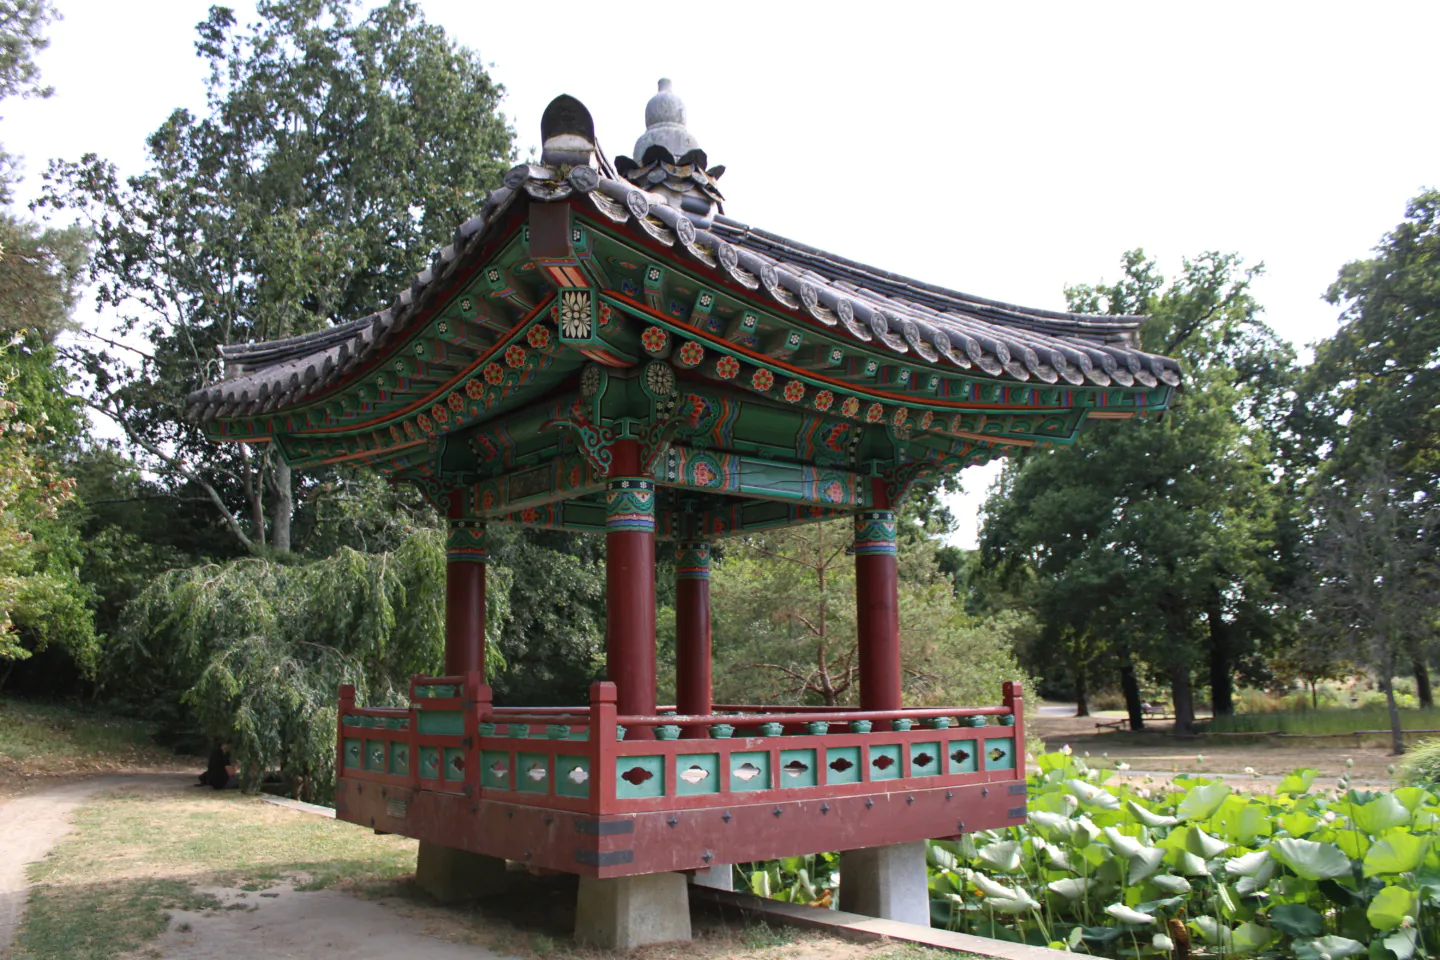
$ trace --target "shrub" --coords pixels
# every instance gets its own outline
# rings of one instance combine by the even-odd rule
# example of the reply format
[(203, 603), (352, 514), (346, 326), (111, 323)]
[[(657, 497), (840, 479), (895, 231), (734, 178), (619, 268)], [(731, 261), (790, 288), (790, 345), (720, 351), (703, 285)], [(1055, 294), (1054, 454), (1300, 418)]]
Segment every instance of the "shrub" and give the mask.
[(1397, 777), (1404, 785), (1426, 787), (1440, 784), (1440, 739), (1427, 738), (1411, 749), (1397, 770)]

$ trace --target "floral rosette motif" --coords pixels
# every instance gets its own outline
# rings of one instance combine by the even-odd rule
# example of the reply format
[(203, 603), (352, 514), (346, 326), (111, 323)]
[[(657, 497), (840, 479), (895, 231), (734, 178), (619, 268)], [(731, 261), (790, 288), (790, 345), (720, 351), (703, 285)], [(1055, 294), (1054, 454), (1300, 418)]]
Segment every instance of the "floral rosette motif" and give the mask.
[(702, 461), (695, 466), (693, 474), (695, 484), (702, 486), (710, 486), (715, 480), (717, 476), (713, 469), (706, 463)]
[(693, 367), (699, 365), (704, 357), (704, 349), (698, 342), (688, 341), (681, 348), (678, 355), (680, 362), (687, 366)]
[(483, 375), (486, 382), (493, 385), (498, 385), (502, 383), (504, 376), (504, 369), (497, 363), (491, 362), (484, 368)]
[(437, 404), (432, 407), (430, 414), (431, 418), (437, 423), (445, 423), (448, 421), (449, 413), (448, 409), (443, 405)]
[(407, 420), (403, 424), (406, 435), (413, 439), (418, 439), (419, 435), (416, 425), (413, 421)]
[(834, 503), (839, 503), (842, 499), (844, 495), (844, 486), (837, 480), (832, 480), (824, 486), (821, 492), (823, 497), (827, 502)]
[(566, 291), (561, 296), (559, 307), (559, 327), (564, 336), (571, 339), (585, 339), (591, 335), (591, 306), (588, 294), (583, 291)]
[(804, 384), (799, 381), (793, 380), (786, 384), (783, 393), (783, 398), (788, 402), (793, 403), (797, 403), (803, 399), (806, 389)]
[(479, 379), (473, 378), (465, 382), (465, 391), (468, 397), (472, 399), (480, 399), (484, 393), (484, 387)]
[(533, 524), (539, 521), (540, 517), (538, 510), (533, 507), (529, 507), (522, 510), (521, 515), (522, 522), (526, 524)]
[(720, 358), (716, 363), (716, 374), (719, 378), (727, 380), (733, 379), (737, 376), (740, 369), (740, 363), (735, 357), (726, 355)]
[(909, 416), (909, 409), (901, 407), (895, 410), (892, 420), (894, 425), (898, 427), (906, 422)]
[(524, 348), (517, 344), (513, 344), (505, 350), (504, 358), (506, 362), (510, 367), (515, 368), (521, 367), (525, 362), (526, 352)]
[(755, 371), (751, 379), (751, 386), (756, 390), (760, 392), (766, 392), (770, 390), (774, 383), (774, 376), (771, 371), (762, 368)]
[(847, 417), (853, 417), (857, 415), (859, 408), (859, 400), (855, 397), (847, 397), (844, 401), (841, 408), (841, 413)]
[(526, 333), (526, 341), (532, 348), (539, 349), (543, 349), (549, 345), (551, 336), (548, 327), (538, 323), (531, 326)]
[(918, 422), (918, 428), (921, 430), (926, 430), (930, 428), (934, 420), (934, 415), (933, 411), (926, 411), (921, 416)]
[(827, 389), (817, 393), (813, 399), (813, 405), (816, 410), (823, 412), (829, 410), (833, 403), (834, 399), (834, 393)]
[(447, 397), (446, 401), (451, 410), (458, 412), (461, 410), (464, 404), (464, 400), (458, 392), (453, 392)]
[(390, 435), (394, 441), (399, 442), (403, 441), (404, 435), (402, 431), (398, 425), (391, 424), (389, 428)]
[(417, 417), (417, 423), (421, 430), (428, 434), (433, 434), (435, 430), (434, 422), (424, 413), (420, 413)]
[(641, 338), (642, 347), (651, 354), (657, 354), (664, 350), (667, 344), (669, 336), (665, 330), (656, 326), (650, 326), (642, 333)]
[(868, 407), (866, 413), (866, 421), (872, 423), (877, 423), (884, 419), (884, 410), (881, 403), (875, 402)]
[(607, 303), (601, 303), (598, 310), (599, 314), (599, 323), (602, 328), (609, 328), (614, 317), (614, 309)]
[(494, 508), (496, 501), (496, 495), (492, 489), (485, 489), (481, 497), (482, 508), (487, 511)]

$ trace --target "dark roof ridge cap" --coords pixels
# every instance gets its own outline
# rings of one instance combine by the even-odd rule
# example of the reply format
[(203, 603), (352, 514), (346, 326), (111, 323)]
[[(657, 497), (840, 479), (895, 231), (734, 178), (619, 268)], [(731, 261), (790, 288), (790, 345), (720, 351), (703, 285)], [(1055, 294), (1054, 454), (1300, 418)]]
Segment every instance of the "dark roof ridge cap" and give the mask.
[(1094, 327), (1127, 328), (1137, 326), (1147, 318), (1137, 315), (1093, 315), (1026, 307), (1021, 305), (982, 297), (928, 283), (878, 268), (756, 228), (724, 215), (714, 217), (716, 224), (785, 248), (794, 256), (808, 258), (819, 258), (856, 273), (912, 288), (920, 292), (1016, 313), (1021, 317), (1034, 317)]

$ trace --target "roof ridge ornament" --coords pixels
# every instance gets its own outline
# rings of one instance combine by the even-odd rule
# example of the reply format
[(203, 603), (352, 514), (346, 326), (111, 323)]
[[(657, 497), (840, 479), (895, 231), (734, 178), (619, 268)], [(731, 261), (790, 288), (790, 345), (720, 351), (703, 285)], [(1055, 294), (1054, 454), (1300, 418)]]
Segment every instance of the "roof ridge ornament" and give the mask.
[(669, 205), (679, 209), (706, 225), (715, 214), (723, 211), (723, 197), (714, 183), (724, 172), (723, 165), (704, 169), (708, 163), (707, 155), (686, 125), (686, 108), (669, 79), (663, 78), (658, 81), (658, 91), (647, 103), (645, 114), (647, 129), (636, 142), (633, 158), (616, 157), (616, 168), (627, 180), (645, 190), (663, 196)]

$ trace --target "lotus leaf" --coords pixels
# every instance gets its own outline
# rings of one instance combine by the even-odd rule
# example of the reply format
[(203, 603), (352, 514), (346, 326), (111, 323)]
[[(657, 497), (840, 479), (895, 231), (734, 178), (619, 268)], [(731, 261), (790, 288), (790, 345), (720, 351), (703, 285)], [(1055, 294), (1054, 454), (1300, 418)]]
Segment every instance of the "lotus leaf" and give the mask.
[(1382, 793), (1362, 804), (1352, 804), (1351, 816), (1358, 827), (1368, 833), (1378, 837), (1392, 828), (1410, 823), (1410, 811), (1392, 793)]
[(1103, 832), (1112, 849), (1116, 854), (1129, 858), (1136, 856), (1149, 845), (1135, 837), (1126, 835), (1113, 826), (1104, 828)]
[(1069, 900), (1074, 900), (1082, 898), (1088, 889), (1093, 885), (1094, 881), (1089, 878), (1069, 878), (1051, 882), (1047, 886), (1049, 890)]
[(1299, 796), (1306, 794), (1318, 775), (1318, 771), (1306, 768), (1293, 771), (1282, 779), (1275, 789), (1278, 795)]
[(1324, 918), (1317, 912), (1305, 904), (1297, 903), (1275, 905), (1270, 912), (1270, 921), (1273, 927), (1288, 935), (1296, 937), (1317, 937), (1324, 931)]
[(1156, 918), (1119, 903), (1110, 905), (1105, 908), (1106, 913), (1122, 922), (1136, 925), (1153, 924)]
[(1431, 838), (1396, 831), (1374, 845), (1365, 856), (1363, 870), (1366, 877), (1400, 874), (1416, 870), (1424, 860), (1431, 847)]
[(1172, 826), (1178, 823), (1178, 819), (1172, 816), (1158, 814), (1141, 805), (1134, 800), (1129, 800), (1127, 805), (1133, 815), (1148, 828), (1160, 828)]
[(1177, 894), (1189, 892), (1192, 888), (1190, 882), (1183, 877), (1166, 874), (1151, 877), (1150, 881), (1156, 886), (1167, 893)]
[(1271, 842), (1269, 849), (1273, 856), (1300, 876), (1312, 880), (1337, 877), (1351, 873), (1351, 859), (1338, 847), (1332, 844), (1293, 838), (1280, 838)]
[(1413, 891), (1397, 886), (1391, 885), (1383, 888), (1373, 897), (1366, 913), (1371, 925), (1378, 930), (1387, 931), (1399, 926), (1408, 917), (1414, 914), (1417, 904), (1417, 899)]
[(1106, 810), (1114, 810), (1120, 807), (1120, 800), (1108, 791), (1082, 780), (1076, 779), (1066, 780), (1066, 785), (1071, 793), (1087, 808)]
[(1233, 930), (1232, 935), (1231, 947), (1235, 952), (1243, 955), (1258, 952), (1268, 946), (1277, 938), (1276, 932), (1270, 928), (1251, 922), (1244, 922)]
[(988, 844), (979, 850), (978, 855), (980, 859), (1002, 873), (1013, 873), (1020, 868), (1023, 848), (1019, 841), (1001, 841)]
[(1231, 788), (1223, 783), (1208, 783), (1191, 788), (1176, 810), (1176, 816), (1183, 821), (1209, 819), (1216, 811), (1231, 792)]
[(1383, 939), (1383, 946), (1393, 954), (1397, 960), (1408, 960), (1415, 956), (1418, 939), (1418, 930), (1411, 928), (1396, 931)]
[(1365, 945), (1352, 939), (1336, 936), (1328, 936), (1323, 938), (1307, 940), (1297, 940), (1293, 945), (1294, 954), (1297, 960), (1339, 960), (1367, 952)]

